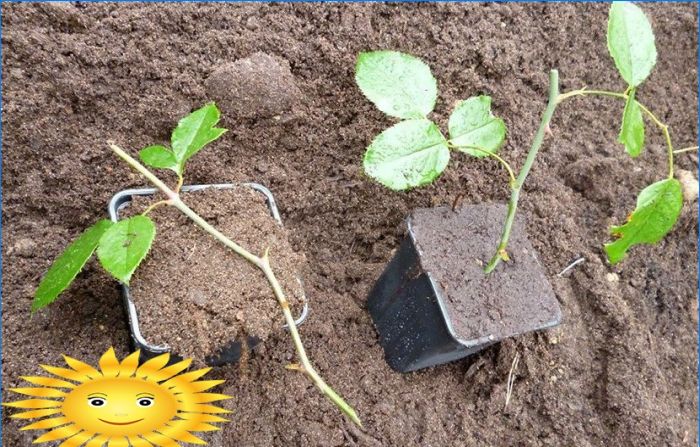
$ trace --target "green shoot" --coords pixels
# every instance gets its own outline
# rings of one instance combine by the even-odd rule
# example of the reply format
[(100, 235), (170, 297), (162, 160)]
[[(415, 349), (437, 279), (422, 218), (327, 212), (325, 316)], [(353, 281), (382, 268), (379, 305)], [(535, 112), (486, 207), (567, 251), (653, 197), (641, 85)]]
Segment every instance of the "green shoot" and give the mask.
[(281, 308), (300, 362), (297, 370), (303, 372), (323, 394), (357, 425), (362, 425), (354, 409), (323, 380), (309, 360), (283, 290), (272, 269), (268, 251), (261, 256), (255, 255), (228, 238), (191, 209), (180, 198), (179, 191), (183, 183), (183, 173), (187, 161), (209, 143), (221, 137), (227, 130), (215, 127), (221, 114), (212, 102), (180, 120), (171, 137), (171, 149), (161, 145), (148, 146), (138, 153), (144, 163), (155, 168), (173, 170), (178, 176), (177, 185), (173, 190), (142, 164), (116, 145), (110, 144), (112, 151), (164, 193), (167, 199), (152, 204), (142, 214), (114, 223), (104, 220), (91, 227), (72, 244), (64, 252), (54, 263), (39, 285), (32, 306), (33, 313), (53, 302), (71, 283), (95, 250), (103, 268), (122, 283), (128, 284), (133, 274), (146, 256), (155, 237), (156, 229), (153, 221), (146, 215), (161, 205), (174, 206), (208, 234), (257, 267), (264, 275)]
[(391, 116), (404, 119), (378, 135), (367, 148), (363, 163), (366, 174), (394, 191), (406, 190), (431, 183), (437, 179), (447, 166), (451, 148), (475, 157), (490, 157), (499, 162), (508, 172), (511, 197), (500, 241), (485, 268), (486, 273), (492, 272), (501, 261), (509, 261), (507, 247), (522, 188), (546, 135), (549, 131), (549, 124), (558, 105), (569, 98), (594, 95), (622, 99), (625, 103), (618, 140), (630, 156), (637, 157), (643, 152), (645, 138), (645, 116), (657, 126), (666, 140), (668, 159), (668, 177), (649, 186), (640, 193), (635, 210), (624, 225), (612, 227), (611, 233), (617, 240), (604, 246), (610, 264), (616, 264), (624, 258), (628, 249), (635, 245), (657, 243), (672, 229), (680, 214), (682, 199), (680, 186), (674, 178), (674, 154), (698, 149), (694, 147), (674, 151), (668, 127), (637, 99), (637, 89), (649, 75), (655, 64), (657, 55), (651, 25), (640, 8), (629, 2), (613, 2), (609, 12), (607, 42), (609, 51), (620, 74), (629, 86), (622, 92), (582, 89), (559, 94), (558, 71), (551, 69), (548, 104), (525, 161), (517, 176), (509, 163), (497, 154), (506, 137), (506, 127), (503, 120), (492, 115), (490, 96), (477, 96), (458, 103), (450, 116), (448, 124), (449, 139), (444, 137), (438, 125), (426, 118), (434, 108), (436, 82), (426, 64), (412, 56), (390, 51), (360, 53), (356, 68), (356, 81), (363, 94), (381, 110)]

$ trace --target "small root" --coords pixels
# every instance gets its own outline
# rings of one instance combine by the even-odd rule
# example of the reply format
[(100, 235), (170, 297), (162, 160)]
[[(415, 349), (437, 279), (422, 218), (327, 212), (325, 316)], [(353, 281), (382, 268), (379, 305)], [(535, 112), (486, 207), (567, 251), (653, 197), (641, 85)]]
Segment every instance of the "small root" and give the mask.
[(519, 362), (520, 354), (516, 352), (510, 369), (507, 381), (507, 386), (504, 410), (508, 407), (510, 401), (512, 396), (516, 376), (515, 372), (517, 368)]

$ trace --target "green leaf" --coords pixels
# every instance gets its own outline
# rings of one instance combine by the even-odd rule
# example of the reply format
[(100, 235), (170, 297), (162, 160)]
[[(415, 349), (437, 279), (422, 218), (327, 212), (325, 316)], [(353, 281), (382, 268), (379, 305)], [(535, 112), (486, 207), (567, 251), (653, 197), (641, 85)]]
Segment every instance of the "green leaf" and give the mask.
[(635, 99), (635, 89), (631, 89), (624, 109), (621, 130), (617, 140), (624, 145), (627, 152), (630, 156), (635, 157), (639, 156), (644, 147), (645, 131), (642, 113), (638, 103)]
[(505, 140), (506, 132), (506, 126), (502, 119), (495, 117), (491, 111), (491, 98), (487, 96), (477, 96), (459, 102), (449, 118), (448, 126), (451, 143), (460, 147), (456, 149), (476, 157), (488, 156), (483, 151), (471, 149), (469, 147), (476, 147), (495, 154)]
[(642, 190), (637, 200), (637, 206), (624, 225), (614, 226), (610, 229), (611, 234), (619, 238), (615, 241), (604, 246), (610, 263), (615, 264), (623, 259), (628, 249), (637, 244), (653, 244), (662, 239), (672, 228), (677, 220), (681, 210), (683, 201), (680, 182), (675, 179), (665, 179), (648, 186)]
[(156, 232), (155, 225), (149, 217), (140, 215), (119, 221), (101, 236), (97, 250), (97, 255), (103, 267), (118, 280), (128, 285), (133, 273), (148, 253)]
[(153, 145), (145, 148), (140, 151), (139, 154), (140, 159), (146, 164), (152, 167), (162, 169), (170, 169), (178, 172), (178, 162), (173, 152), (169, 149), (160, 145)]
[(42, 280), (35, 294), (31, 309), (33, 313), (53, 302), (72, 282), (93, 253), (101, 237), (113, 224), (110, 220), (100, 220), (81, 234), (54, 262)]
[(632, 87), (637, 87), (647, 78), (656, 62), (657, 55), (653, 31), (649, 22), (642, 10), (637, 6), (628, 2), (613, 2), (609, 12), (608, 30), (607, 37), (608, 48), (618, 70), (625, 81)]
[(182, 174), (186, 161), (200, 150), (207, 144), (219, 138), (222, 134), (226, 132), (226, 129), (213, 127), (218, 123), (220, 116), (220, 112), (214, 103), (210, 103), (181, 119), (172, 134), (171, 139), (171, 145), (176, 159), (178, 163), (178, 173)]
[(426, 119), (401, 121), (375, 137), (365, 154), (363, 163), (366, 174), (393, 190), (404, 190), (430, 183), (440, 175), (447, 165), (450, 157), (447, 141), (434, 123)]
[(361, 52), (357, 59), (355, 80), (363, 94), (383, 112), (393, 117), (407, 119), (424, 118), (433, 110), (437, 97), (437, 83), (430, 70), (429, 66), (419, 59), (410, 55), (393, 51)]

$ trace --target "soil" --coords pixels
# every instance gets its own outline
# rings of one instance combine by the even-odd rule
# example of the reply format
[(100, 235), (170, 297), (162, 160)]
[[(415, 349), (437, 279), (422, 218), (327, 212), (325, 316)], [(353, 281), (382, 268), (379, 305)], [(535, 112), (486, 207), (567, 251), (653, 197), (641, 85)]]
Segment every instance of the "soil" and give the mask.
[[(178, 355), (200, 361), (216, 354), (231, 341), (252, 335), (264, 341), (271, 333), (283, 331), (284, 319), (268, 283), (260, 270), (197, 227), (177, 209), (161, 207), (149, 213), (157, 228), (156, 238), (146, 259), (134, 275), (129, 291), (137, 309), (141, 333), (150, 344), (169, 346)], [(300, 283), (304, 260), (291, 249), (285, 230), (272, 216), (264, 195), (248, 187), (240, 186), (230, 190), (209, 189), (183, 194), (183, 201), (208, 222), (251, 253), (261, 255), (266, 248), (270, 249), (271, 265), (287, 296), (293, 315), (300, 316), (304, 298)], [(124, 215), (139, 213), (155, 200), (151, 197), (136, 196)]]
[(508, 206), (501, 204), (481, 204), (462, 207), (455, 212), (449, 207), (440, 207), (429, 209), (419, 209), (413, 212), (410, 221), (423, 270), (430, 273), (444, 294), (450, 321), (456, 337), (465, 341), (488, 339), (495, 341), (557, 324), (561, 317), (559, 305), (535, 252), (525, 233), (522, 216), (517, 216), (512, 228), (508, 250), (510, 262), (500, 264), (490, 275), (484, 275), (483, 268), (493, 255), (499, 241)]
[[(110, 345), (124, 356), (130, 343), (117, 285), (92, 260), (74, 284), (54, 305), (30, 318), (30, 301), (42, 274), (70, 240), (105, 213), (105, 205), (116, 191), (146, 183), (112, 154), (104, 142), (113, 140), (133, 153), (151, 143), (166, 142), (179, 117), (210, 100), (205, 81), (219, 67), (260, 52), (286, 60), (305, 101), (272, 118), (222, 118), (230, 132), (190, 161), (188, 183), (258, 181), (274, 192), (294, 250), (305, 254), (309, 265), (304, 286), (312, 311), (301, 332), (310, 356), (325, 379), (357, 409), (365, 430), (351, 427), (302, 375), (282, 368), (294, 359), (293, 346), (284, 333), (270, 337), (248, 361), (208, 373), (228, 380), (216, 390), (236, 396), (225, 404), (235, 412), (220, 432), (210, 433), (212, 446), (674, 446), (697, 445), (697, 203), (686, 203), (675, 229), (659, 244), (635, 248), (624, 262), (611, 268), (602, 251), (609, 225), (624, 221), (642, 187), (663, 177), (667, 169), (663, 137), (648, 122), (646, 151), (633, 161), (616, 141), (623, 104), (608, 98), (575, 98), (559, 106), (522, 195), (519, 212), (527, 218), (527, 231), (563, 311), (564, 322), (559, 328), (506, 340), (464, 360), (408, 374), (395, 373), (387, 365), (363, 302), (403, 236), (402, 222), (413, 208), (450, 205), (460, 194), (464, 205), (508, 200), (506, 176), (495, 163), (458, 154), (436, 184), (404, 193), (390, 192), (361, 173), (361, 158), (372, 137), (393, 123), (362, 96), (352, 79), (357, 52), (385, 48), (410, 52), (430, 63), (441, 91), (434, 118), (444, 129), (453, 102), (479, 93), (492, 95), (495, 114), (504, 118), (510, 132), (501, 154), (520, 167), (545, 105), (548, 69), (559, 68), (562, 92), (584, 86), (621, 91), (625, 89), (605, 46), (607, 5), (591, 3), (403, 4), (187, 4), (46, 3), (2, 5), (3, 242), (3, 400), (17, 399), (6, 390), (23, 384), (19, 376), (40, 374), (39, 364), (61, 364), (61, 352), (93, 364)], [(659, 48), (657, 65), (637, 96), (670, 126), (677, 147), (694, 145), (697, 137), (697, 4), (646, 4)], [(3, 411), (3, 446), (24, 447), (37, 437)], [(696, 155), (678, 155), (677, 167), (697, 174)], [(509, 373), (515, 355), (519, 355), (510, 403), (504, 406)], [(581, 256), (586, 260), (561, 276), (556, 275)]]

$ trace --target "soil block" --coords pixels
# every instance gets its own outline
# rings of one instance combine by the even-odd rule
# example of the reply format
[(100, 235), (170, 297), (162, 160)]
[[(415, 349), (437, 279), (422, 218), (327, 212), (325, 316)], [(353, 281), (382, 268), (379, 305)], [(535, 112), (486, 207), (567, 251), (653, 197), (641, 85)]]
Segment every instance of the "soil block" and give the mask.
[(558, 302), (525, 232), (523, 217), (517, 216), (512, 229), (508, 251), (511, 260), (500, 264), (489, 276), (482, 271), (498, 243), (508, 207), (500, 204), (482, 204), (461, 207), (457, 212), (447, 207), (415, 210), (407, 220), (408, 232), (401, 245), (370, 293), (367, 304), (384, 349), (386, 361), (396, 371), (407, 372), (463, 358), (505, 338), (558, 325), (562, 319)]
[[(263, 275), (254, 267), (204, 232), (173, 208), (163, 207), (148, 214), (156, 222), (157, 234), (151, 251), (135, 274), (130, 286), (122, 285), (125, 306), (134, 349), (140, 349), (143, 360), (168, 351), (174, 358), (193, 357), (213, 366), (239, 361), (243, 349), (252, 349), (276, 330), (282, 328), (284, 320), (276, 300)], [(273, 196), (267, 188), (254, 182), (239, 185), (227, 184), (186, 186), (182, 188), (183, 200), (210, 223), (237, 242), (254, 253), (260, 253), (270, 246), (272, 266), (286, 293), (293, 311), (298, 315), (297, 325), (304, 322), (309, 308), (297, 273), (303, 259), (291, 250)], [(125, 190), (115, 195), (108, 206), (112, 220), (142, 212), (158, 193), (154, 188)]]

